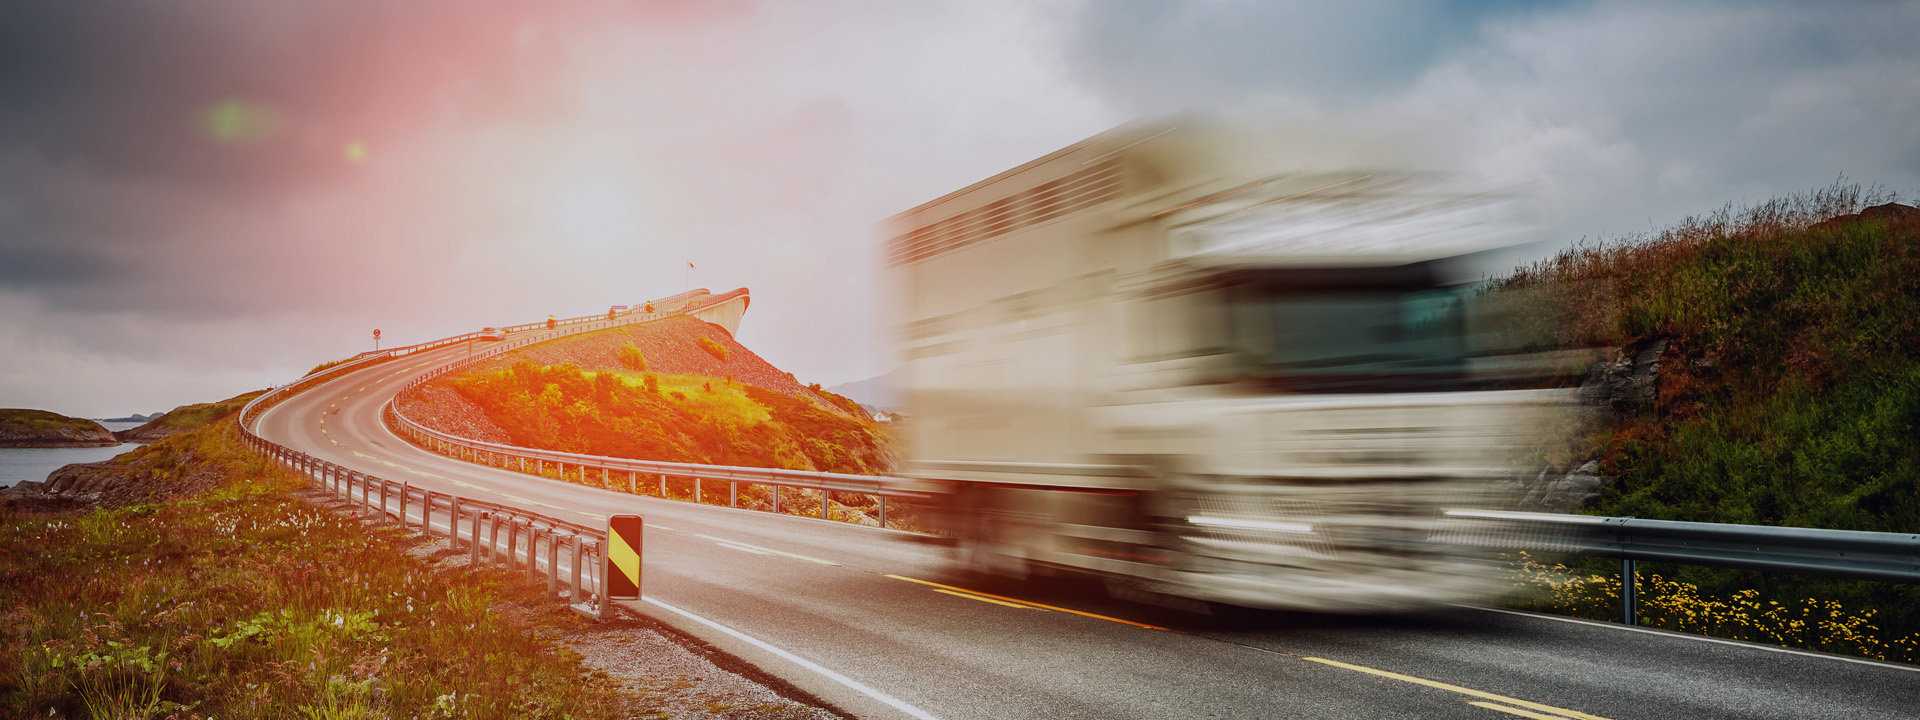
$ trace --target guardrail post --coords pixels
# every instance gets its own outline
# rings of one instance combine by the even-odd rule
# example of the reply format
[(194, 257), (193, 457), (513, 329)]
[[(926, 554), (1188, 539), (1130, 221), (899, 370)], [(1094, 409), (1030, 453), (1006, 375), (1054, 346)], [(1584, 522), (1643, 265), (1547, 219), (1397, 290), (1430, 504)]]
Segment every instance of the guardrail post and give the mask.
[(772, 512), (776, 514), (780, 513), (780, 502), (781, 486), (773, 484), (770, 488), (772, 492)]
[(830, 519), (829, 514), (829, 492), (822, 488), (821, 509), (820, 519)]
[(505, 552), (505, 564), (509, 569), (513, 568), (517, 561), (518, 544), (520, 524), (518, 518), (508, 517), (507, 544)]
[(664, 473), (659, 475), (660, 493), (660, 497), (664, 499), (668, 497), (667, 492), (667, 477)]
[(433, 539), (433, 531), (431, 525), (431, 515), (433, 511), (434, 492), (426, 489), (423, 493), (423, 507), (421, 513), (422, 532), (426, 539), (430, 541)]
[(877, 500), (878, 525), (882, 529), (886, 529), (886, 501), (885, 496), (876, 496)]
[(410, 491), (410, 481), (402, 481), (399, 493), (399, 511), (398, 515), (400, 524), (404, 530), (408, 525), (408, 498)]
[(497, 544), (498, 544), (500, 525), (498, 517), (490, 510), (487, 514), (487, 539), (484, 558), (486, 563), (491, 564), (494, 560)]
[(583, 563), (582, 544), (580, 535), (576, 533), (571, 536), (571, 568), (570, 601), (575, 604), (583, 603), (585, 595), (583, 591), (582, 580), (582, 567)]
[(737, 509), (739, 497), (737, 481), (729, 481), (729, 506)]
[(377, 516), (384, 520), (388, 512), (389, 482), (381, 478), (379, 485), (380, 485), (380, 503)]
[(533, 521), (529, 520), (527, 524), (527, 539), (526, 556), (527, 560), (525, 581), (532, 584), (538, 577), (538, 549), (540, 537), (543, 533), (533, 525)]
[(1637, 625), (1637, 574), (1634, 559), (1622, 559), (1623, 570), (1622, 575), (1622, 590), (1623, 622), (1628, 625)]
[(703, 479), (697, 476), (694, 478), (695, 482), (694, 502), (699, 503), (703, 503)]
[(631, 470), (627, 472), (628, 480), (629, 493), (632, 494), (638, 495), (639, 493), (637, 486), (637, 473)]
[(545, 557), (547, 566), (547, 585), (546, 594), (548, 598), (558, 597), (558, 571), (557, 567), (558, 551), (558, 536), (553, 532), (548, 532)]
[(472, 515), (472, 520), (469, 537), (470, 567), (478, 567), (480, 563), (480, 555), (481, 549), (480, 537), (482, 520), (481, 518), (482, 512), (476, 509)]

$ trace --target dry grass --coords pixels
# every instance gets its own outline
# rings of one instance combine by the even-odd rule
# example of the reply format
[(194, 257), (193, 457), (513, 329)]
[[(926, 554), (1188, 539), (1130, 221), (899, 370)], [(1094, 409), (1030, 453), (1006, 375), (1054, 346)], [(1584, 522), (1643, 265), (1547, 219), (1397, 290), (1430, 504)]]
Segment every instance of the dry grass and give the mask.
[(0, 714), (17, 717), (426, 718), (553, 718), (625, 716), (633, 704), (606, 679), (584, 671), (576, 655), (546, 638), (584, 622), (499, 573), (439, 568), (405, 552), (416, 540), (402, 532), (368, 527), (296, 500), (290, 493), (300, 482), (242, 449), (228, 420), (156, 444), (223, 468), (227, 477), (216, 489), (186, 501), (55, 516), (0, 517)]

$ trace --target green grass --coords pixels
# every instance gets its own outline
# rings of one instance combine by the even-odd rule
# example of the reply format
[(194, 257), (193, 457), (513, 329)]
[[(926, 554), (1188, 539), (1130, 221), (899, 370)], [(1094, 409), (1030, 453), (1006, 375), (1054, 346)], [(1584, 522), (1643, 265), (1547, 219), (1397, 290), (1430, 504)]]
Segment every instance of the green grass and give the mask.
[(404, 552), (418, 541), (400, 531), (364, 526), (301, 502), (290, 493), (300, 482), (239, 447), (232, 421), (222, 421), (150, 446), (220, 466), (227, 479), (211, 492), (180, 502), (62, 515), (0, 518), (0, 715), (17, 717), (424, 718), (573, 718), (625, 716), (627, 701), (606, 677), (584, 671), (576, 654), (544, 638), (579, 627), (584, 621), (499, 572), (439, 568)]
[(100, 427), (96, 422), (86, 419), (70, 417), (47, 411), (28, 409), (0, 409), (0, 425), (13, 425), (42, 430), (55, 430), (65, 428), (80, 430), (92, 430)]
[(254, 391), (225, 400), (213, 403), (201, 403), (182, 406), (148, 422), (146, 425), (157, 428), (170, 428), (184, 430), (199, 428), (228, 417), (242, 409), (246, 404), (266, 391)]

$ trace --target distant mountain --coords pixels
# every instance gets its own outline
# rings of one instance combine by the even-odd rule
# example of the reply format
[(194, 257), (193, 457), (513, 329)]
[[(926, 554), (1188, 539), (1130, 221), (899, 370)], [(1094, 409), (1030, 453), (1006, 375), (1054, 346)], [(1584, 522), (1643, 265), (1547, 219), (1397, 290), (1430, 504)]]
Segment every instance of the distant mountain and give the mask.
[(827, 388), (828, 391), (854, 400), (859, 403), (885, 410), (901, 410), (902, 400), (897, 390), (899, 377), (898, 369), (879, 376), (841, 384)]
[(144, 423), (160, 417), (163, 413), (156, 413), (144, 415), (136, 413), (125, 417), (113, 418), (95, 418), (96, 421), (103, 422), (139, 422)]

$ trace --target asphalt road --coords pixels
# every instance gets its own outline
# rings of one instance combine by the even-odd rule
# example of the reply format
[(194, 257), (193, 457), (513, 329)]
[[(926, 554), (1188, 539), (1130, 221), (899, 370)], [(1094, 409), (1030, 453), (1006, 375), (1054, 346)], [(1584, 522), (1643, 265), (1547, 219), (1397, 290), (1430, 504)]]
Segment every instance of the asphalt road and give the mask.
[(381, 426), (379, 410), (405, 380), (468, 351), (461, 345), (373, 366), (304, 393), (265, 412), (255, 429), (264, 437), (344, 466), (418, 487), (512, 504), (591, 525), (621, 512), (645, 517), (643, 601), (628, 606), (702, 638), (858, 717), (995, 718), (1839, 718), (1920, 718), (1920, 669), (1491, 609), (1462, 608), (1420, 617), (1355, 618), (1261, 613), (1230, 621), (1112, 600), (1069, 584), (986, 587), (948, 562), (949, 550), (903, 533), (607, 492), (465, 463), (415, 449)]

